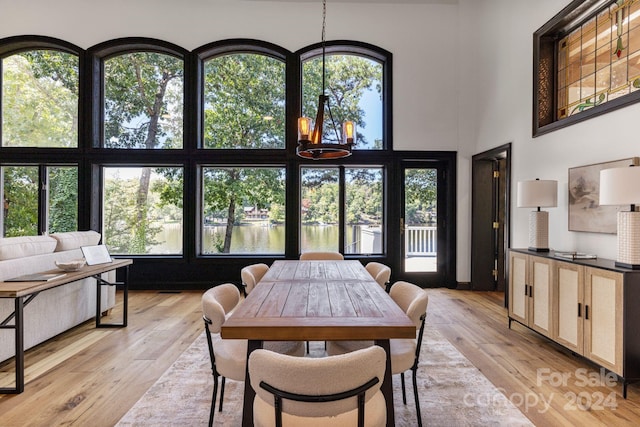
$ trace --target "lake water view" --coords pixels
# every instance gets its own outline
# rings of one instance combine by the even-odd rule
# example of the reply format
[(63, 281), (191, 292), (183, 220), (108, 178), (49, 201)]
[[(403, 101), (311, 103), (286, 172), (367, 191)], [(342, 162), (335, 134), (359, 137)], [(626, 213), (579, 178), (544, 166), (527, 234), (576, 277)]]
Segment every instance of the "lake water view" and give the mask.
[[(256, 225), (240, 225), (235, 227), (232, 235), (231, 254), (283, 254), (285, 245), (285, 228), (282, 224), (278, 226)], [(314, 250), (321, 251), (334, 251), (338, 249), (338, 225), (306, 225), (301, 228), (301, 252)], [(166, 255), (182, 253), (182, 226), (178, 223), (165, 224), (162, 230), (156, 237), (156, 241), (163, 242), (151, 248), (150, 254), (162, 254)], [(437, 258), (435, 253), (417, 255), (408, 255), (405, 259), (405, 272), (437, 272)], [(213, 254), (217, 253), (214, 242), (216, 238), (222, 238), (225, 230), (224, 226), (206, 226), (203, 231), (205, 253)], [(357, 238), (360, 230), (355, 230), (353, 234), (348, 233), (347, 239), (350, 244)], [(347, 249), (347, 253), (354, 252)], [(372, 243), (377, 247), (377, 243)]]
[[(261, 224), (234, 226), (232, 236), (230, 254), (283, 254), (285, 246), (285, 225), (270, 226)], [(301, 227), (301, 251), (313, 250), (318, 251), (334, 251), (338, 249), (339, 230), (337, 225), (307, 225)], [(150, 252), (154, 254), (182, 254), (182, 226), (178, 223), (173, 224), (165, 224), (161, 232), (155, 238), (161, 243), (153, 247)], [(224, 239), (225, 226), (205, 226), (203, 236), (203, 253), (212, 254), (218, 253), (215, 243), (217, 239)], [(347, 241), (351, 240), (349, 235)]]

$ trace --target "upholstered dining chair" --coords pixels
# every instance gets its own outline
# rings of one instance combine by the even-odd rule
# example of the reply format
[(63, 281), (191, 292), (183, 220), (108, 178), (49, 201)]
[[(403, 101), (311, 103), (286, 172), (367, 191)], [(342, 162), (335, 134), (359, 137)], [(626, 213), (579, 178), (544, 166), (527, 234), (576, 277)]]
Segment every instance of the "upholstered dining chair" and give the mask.
[[(225, 339), (213, 336), (220, 333), (221, 328), (229, 314), (240, 302), (240, 292), (234, 284), (226, 283), (207, 290), (202, 297), (202, 306), (204, 325), (207, 340), (212, 372), (214, 380), (214, 385), (209, 422), (209, 426), (213, 425), (215, 406), (218, 389), (218, 381), (221, 377), (221, 385), (219, 405), (219, 411), (222, 411), (225, 385), (226, 378), (238, 381), (245, 381), (246, 368), (247, 340)], [(304, 347), (303, 342), (270, 342), (265, 342), (265, 347), (273, 351), (294, 356), (304, 356)]]
[(298, 358), (280, 354), (265, 350), (256, 350), (249, 356), (249, 370), (251, 385), (256, 393), (253, 408), (255, 427), (301, 426), (305, 425), (320, 426), (384, 426), (386, 422), (386, 403), (380, 389), (384, 376), (386, 361), (385, 351), (379, 345), (342, 355), (319, 358)]
[(319, 252), (307, 252), (301, 253), (299, 259), (302, 260), (343, 260), (344, 256), (341, 253), (333, 251), (321, 251)]
[(370, 262), (366, 264), (365, 268), (369, 273), (384, 290), (388, 293), (390, 290), (391, 285), (389, 281), (391, 274), (391, 269), (387, 265), (377, 262)]
[(241, 271), (241, 277), (244, 294), (245, 296), (249, 294), (253, 289), (257, 283), (261, 280), (265, 273), (269, 270), (269, 266), (263, 263), (259, 263), (246, 266)]
[[(428, 300), (428, 296), (422, 288), (408, 282), (398, 281), (393, 284), (389, 293), (391, 297), (415, 324), (417, 331), (417, 339), (390, 339), (390, 346), (392, 374), (400, 374), (401, 378), (403, 402), (406, 406), (405, 373), (408, 369), (412, 371), (413, 386), (418, 426), (422, 427), (422, 423), (417, 384), (417, 372), (424, 330)], [(329, 341), (326, 348), (328, 355), (343, 354), (373, 345), (373, 341)]]

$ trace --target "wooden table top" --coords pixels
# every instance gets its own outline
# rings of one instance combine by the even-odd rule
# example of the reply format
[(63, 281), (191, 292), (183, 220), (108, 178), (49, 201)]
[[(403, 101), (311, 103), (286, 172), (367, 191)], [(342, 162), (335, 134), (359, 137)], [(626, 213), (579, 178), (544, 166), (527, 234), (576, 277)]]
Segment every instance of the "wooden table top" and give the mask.
[(224, 323), (221, 333), (223, 338), (236, 338), (258, 340), (365, 340), (399, 338), (415, 338), (415, 325), (371, 276), (359, 261), (275, 261), (270, 269), (247, 297)]
[(114, 259), (112, 262), (90, 266), (85, 266), (77, 271), (71, 272), (64, 272), (59, 269), (54, 269), (38, 273), (65, 273), (62, 277), (47, 281), (15, 282), (0, 282), (0, 298), (15, 298), (29, 295), (79, 280), (129, 265), (133, 263), (133, 259)]

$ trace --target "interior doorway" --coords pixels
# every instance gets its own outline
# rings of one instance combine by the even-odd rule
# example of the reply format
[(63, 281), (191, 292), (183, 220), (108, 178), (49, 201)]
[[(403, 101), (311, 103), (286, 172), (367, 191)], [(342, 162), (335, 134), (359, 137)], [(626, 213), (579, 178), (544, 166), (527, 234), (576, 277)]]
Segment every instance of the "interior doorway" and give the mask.
[(507, 286), (506, 258), (510, 240), (509, 232), (510, 208), (510, 173), (511, 143), (472, 156), (472, 203), (471, 258), (471, 289), (482, 291), (505, 291), (505, 304), (508, 296), (506, 294)]

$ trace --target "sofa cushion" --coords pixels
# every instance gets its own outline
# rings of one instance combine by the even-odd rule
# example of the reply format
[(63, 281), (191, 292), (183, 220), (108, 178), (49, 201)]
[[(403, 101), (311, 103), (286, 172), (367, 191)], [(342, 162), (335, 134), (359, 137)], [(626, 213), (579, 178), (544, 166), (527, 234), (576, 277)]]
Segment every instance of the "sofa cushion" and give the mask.
[(49, 234), (58, 242), (54, 250), (57, 252), (80, 248), (82, 246), (90, 246), (97, 245), (102, 235), (92, 230), (87, 231), (64, 232)]
[(0, 238), (0, 260), (6, 260), (54, 252), (57, 242), (55, 239), (47, 236), (22, 236), (20, 237), (16, 237)]

